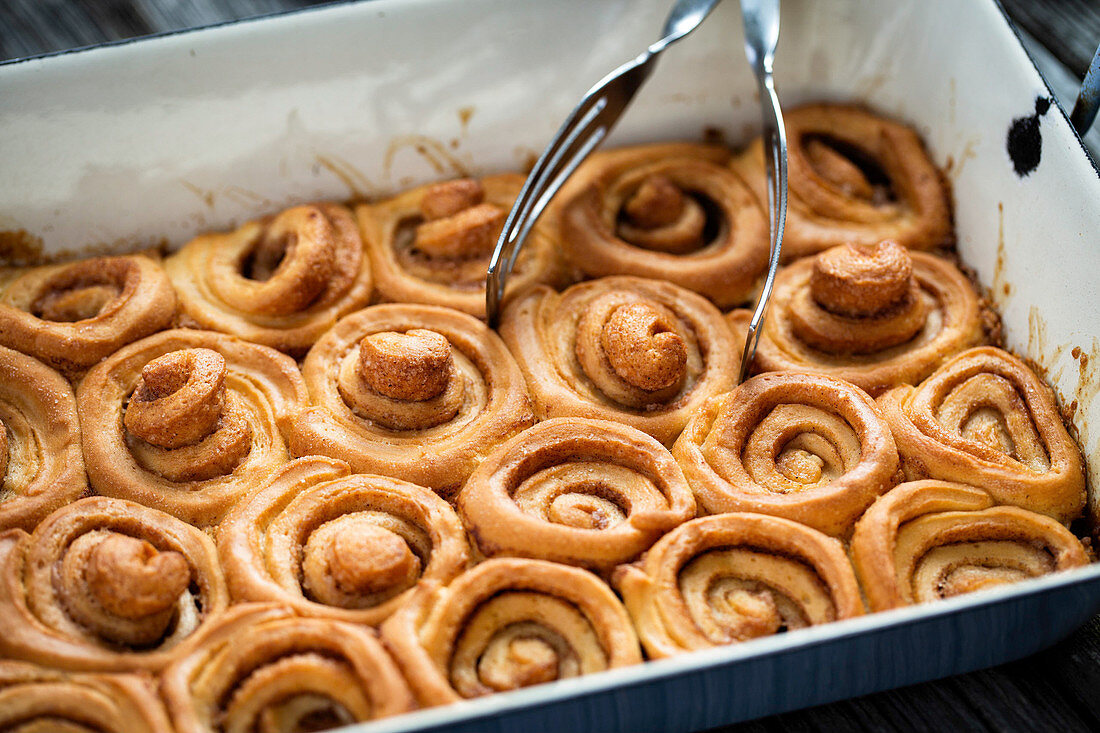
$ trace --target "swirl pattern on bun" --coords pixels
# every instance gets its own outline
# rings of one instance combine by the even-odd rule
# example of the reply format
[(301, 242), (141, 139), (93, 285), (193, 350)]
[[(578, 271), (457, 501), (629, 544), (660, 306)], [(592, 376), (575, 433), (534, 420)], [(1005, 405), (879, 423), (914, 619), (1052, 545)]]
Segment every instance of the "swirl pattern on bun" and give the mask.
[(981, 486), (999, 503), (1009, 504), (1050, 516), (1064, 523), (1078, 516), (1086, 502), (1084, 466), (1080, 450), (1065, 428), (1051, 389), (1021, 360), (995, 347), (979, 347), (957, 354), (917, 386), (899, 386), (880, 396), (878, 403), (894, 435), (908, 480), (932, 478)]
[(861, 615), (864, 609), (854, 574), (841, 542), (803, 525), (777, 517), (747, 513), (729, 513), (691, 520), (663, 537), (635, 564), (620, 566), (613, 576), (613, 583), (621, 593), (649, 658), (659, 658), (756, 638)]
[(599, 569), (629, 561), (646, 549), (663, 533), (695, 516), (695, 501), (678, 465), (666, 448), (646, 434), (615, 422), (577, 418), (550, 419), (526, 430), (487, 456), (457, 496), (457, 507), (481, 552), (488, 556), (505, 555), (538, 558)]
[(710, 298), (721, 309), (745, 303), (768, 262), (768, 223), (752, 193), (728, 167), (729, 153), (721, 147), (682, 143), (672, 143), (624, 148), (592, 155), (574, 175), (559, 196), (564, 202), (559, 213), (562, 243), (571, 265), (589, 276), (629, 275), (666, 280)]
[(932, 480), (903, 483), (879, 499), (857, 523), (851, 544), (852, 558), (872, 610), (878, 611), (937, 600), (1088, 564), (1088, 557), (1079, 539), (1052, 518), (1012, 506), (996, 506), (991, 495), (975, 487)]
[(476, 318), (448, 308), (407, 304), (389, 304), (370, 307), (345, 317), (312, 348), (302, 367), (313, 406), (296, 417), (290, 444), (295, 455), (327, 455), (347, 462), (356, 472), (388, 475), (448, 494), (457, 490), (484, 455), (533, 421), (520, 370), (499, 337)]
[[(845, 243), (872, 245), (888, 238), (909, 249), (928, 250), (953, 243), (951, 205), (948, 190), (917, 133), (907, 126), (855, 106), (832, 104), (812, 104), (785, 111), (784, 121), (788, 142), (789, 197), (783, 244), (784, 260), (789, 261)], [(755, 191), (758, 200), (766, 208), (767, 196), (763, 141), (758, 138), (734, 163), (734, 168)]]
[(33, 356), (53, 367), (70, 374), (79, 373), (125, 345), (168, 326), (174, 319), (177, 301), (171, 282), (159, 264), (148, 256), (127, 256), (92, 258), (66, 264), (32, 268), (11, 283), (0, 297), (0, 344)]
[(231, 593), (235, 600), (277, 602), (304, 614), (375, 626), (407, 600), (417, 586), (426, 581), (448, 582), (467, 567), (468, 549), (461, 523), (449, 504), (428, 489), (387, 477), (352, 474), (347, 464), (327, 458), (309, 457), (290, 462), (234, 509), (217, 529), (217, 543)]
[(371, 295), (371, 272), (355, 219), (349, 209), (329, 202), (291, 207), (271, 217), (247, 223), (236, 231), (201, 235), (165, 261), (165, 268), (178, 292), (183, 313), (201, 328), (224, 332), (299, 356), (343, 315), (366, 305)]
[[(914, 384), (922, 380), (950, 355), (984, 342), (986, 313), (979, 296), (965, 275), (945, 259), (918, 252), (909, 252), (894, 242), (886, 241), (873, 245), (843, 245), (787, 266), (777, 276), (769, 315), (758, 345), (753, 367), (760, 371), (810, 371), (849, 381), (874, 395), (899, 384)], [(730, 317), (731, 326), (740, 333), (746, 330), (751, 313), (737, 310)]]
[(524, 371), (538, 418), (579, 417), (617, 421), (642, 430), (668, 446), (680, 433), (692, 412), (708, 398), (732, 388), (736, 382), (739, 350), (719, 311), (704, 298), (671, 283), (625, 276), (604, 278), (575, 285), (560, 293), (539, 287), (513, 301), (504, 311), (500, 332)]
[(118, 671), (159, 670), (194, 643), (204, 627), (228, 605), (228, 595), (214, 543), (200, 530), (159, 511), (119, 499), (88, 496), (51, 514), (29, 535), (19, 529), (0, 533), (0, 651), (11, 657), (70, 670)]
[(422, 588), (412, 602), (400, 609), (383, 624), (382, 633), (414, 689), (422, 705), (432, 706), (642, 662), (640, 650), (626, 611), (609, 587), (586, 570), (544, 561), (504, 558), (484, 561), (446, 586)]
[(128, 499), (162, 510), (200, 526), (216, 524), (239, 498), (288, 459), (283, 433), (296, 411), (306, 403), (305, 385), (293, 359), (275, 350), (220, 333), (183, 329), (164, 332), (125, 347), (89, 371), (76, 392), (82, 424), (100, 426), (84, 434), (83, 451), (91, 483), (98, 493)]
[(899, 480), (899, 458), (890, 430), (869, 395), (851, 384), (824, 376), (783, 372), (764, 374), (750, 379), (727, 394), (710, 400), (691, 420), (672, 450), (703, 509), (710, 513), (754, 512), (792, 519), (832, 535), (845, 535), (865, 509)]

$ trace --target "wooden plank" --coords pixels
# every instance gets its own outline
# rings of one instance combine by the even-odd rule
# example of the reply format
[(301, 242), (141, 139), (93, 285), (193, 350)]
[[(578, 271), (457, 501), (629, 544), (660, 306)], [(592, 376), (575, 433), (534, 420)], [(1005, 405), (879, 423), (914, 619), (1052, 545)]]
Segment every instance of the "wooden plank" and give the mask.
[(1100, 2), (1093, 0), (1001, 0), (1003, 6), (1014, 22), (1025, 29), (1038, 40), (1079, 79), (1083, 77), (1100, 41)]

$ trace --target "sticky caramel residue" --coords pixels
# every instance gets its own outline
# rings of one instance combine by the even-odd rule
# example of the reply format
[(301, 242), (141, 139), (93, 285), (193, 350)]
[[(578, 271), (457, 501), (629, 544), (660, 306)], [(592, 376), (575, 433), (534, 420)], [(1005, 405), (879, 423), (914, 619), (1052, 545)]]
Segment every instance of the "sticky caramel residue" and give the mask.
[(6, 264), (22, 266), (37, 264), (43, 260), (43, 241), (41, 237), (31, 234), (24, 229), (0, 231), (0, 260)]
[(387, 180), (392, 178), (393, 163), (397, 153), (406, 148), (412, 148), (442, 177), (470, 177), (471, 174), (467, 166), (449, 151), (445, 143), (422, 135), (407, 135), (396, 137), (390, 142), (383, 161), (383, 175)]

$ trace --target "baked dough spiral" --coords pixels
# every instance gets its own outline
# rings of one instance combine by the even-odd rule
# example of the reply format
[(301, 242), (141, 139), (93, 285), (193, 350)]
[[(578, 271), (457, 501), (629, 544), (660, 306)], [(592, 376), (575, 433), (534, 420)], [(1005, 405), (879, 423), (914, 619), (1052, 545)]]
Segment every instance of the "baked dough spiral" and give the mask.
[(423, 705), (432, 706), (642, 662), (640, 648), (625, 609), (608, 586), (586, 570), (539, 560), (504, 558), (487, 560), (460, 576), (447, 587), (421, 588), (412, 602), (399, 610), (382, 625), (382, 634)]
[[(917, 134), (913, 129), (855, 106), (832, 104), (813, 104), (783, 112), (788, 144), (789, 196), (783, 246), (785, 262), (846, 243), (872, 245), (889, 238), (910, 249), (927, 250), (953, 243), (951, 208), (947, 188)], [(766, 207), (767, 198), (762, 139), (757, 138), (732, 166), (753, 189), (759, 202)]]
[[(485, 318), (485, 280), (490, 258), (508, 213), (523, 186), (524, 176), (512, 173), (487, 176), (481, 179), (463, 178), (415, 188), (383, 202), (358, 207), (356, 212), (373, 270), (378, 298), (383, 301), (436, 305), (452, 308), (480, 318)], [(545, 226), (536, 226), (525, 244), (508, 282), (506, 298), (536, 283), (561, 284), (562, 269), (553, 239), (546, 235)]]
[(428, 489), (388, 477), (352, 474), (347, 464), (327, 458), (311, 457), (291, 461), (232, 511), (217, 529), (217, 543), (231, 594), (235, 600), (277, 602), (302, 614), (376, 626), (411, 595), (418, 584), (427, 580), (447, 583), (466, 568), (469, 553), (461, 522), (449, 504)]
[(661, 538), (637, 563), (618, 567), (612, 581), (623, 597), (649, 658), (660, 658), (862, 615), (864, 609), (854, 573), (841, 542), (800, 524), (777, 517), (748, 513), (729, 513), (692, 520)]
[(233, 232), (205, 234), (191, 241), (164, 263), (166, 270), (178, 292), (183, 313), (201, 328), (225, 332), (299, 356), (343, 315), (368, 304), (372, 286), (370, 262), (363, 249), (357, 222), (348, 208), (327, 202), (291, 207), (274, 216), (250, 222)]
[(542, 419), (553, 417), (580, 417), (618, 421), (647, 433), (668, 446), (682, 430), (691, 412), (708, 398), (735, 386), (738, 368), (738, 347), (720, 312), (704, 298), (671, 283), (621, 275), (577, 284), (558, 294), (548, 288), (536, 288), (514, 300), (504, 311), (500, 332), (525, 374), (537, 414)]
[(93, 258), (65, 264), (33, 268), (12, 282), (0, 297), (0, 344), (33, 356), (64, 372), (76, 373), (98, 362), (122, 346), (168, 326), (174, 319), (177, 301), (171, 282), (159, 264), (145, 256), (129, 256)]
[(289, 459), (282, 434), (293, 414), (307, 402), (305, 385), (293, 359), (277, 351), (220, 333), (182, 329), (163, 332), (123, 348), (88, 372), (76, 392), (82, 426), (96, 426), (83, 435), (83, 452), (92, 486), (101, 494), (129, 499), (167, 512), (199, 526), (215, 524), (240, 497)]
[(844, 535), (869, 505), (899, 480), (899, 456), (890, 430), (869, 395), (849, 383), (818, 375), (791, 373), (770, 373), (751, 378), (729, 393), (711, 400), (693, 416), (672, 450), (703, 509), (709, 513), (753, 512), (778, 516), (797, 521), (831, 535)]
[(631, 275), (669, 281), (710, 298), (721, 309), (745, 303), (767, 265), (769, 243), (766, 216), (752, 193), (728, 167), (730, 156), (726, 149), (715, 146), (681, 143), (638, 146), (595, 154), (582, 165), (559, 196), (565, 201), (559, 214), (563, 248), (571, 265), (588, 276)]
[(29, 531), (49, 513), (81, 496), (87, 489), (81, 446), (81, 435), (73, 389), (62, 376), (36, 359), (0, 346), (0, 476), (2, 480), (0, 491), (0, 530), (18, 528)]
[[(777, 276), (768, 319), (758, 344), (753, 368), (763, 371), (791, 370), (816, 372), (851, 382), (873, 394), (903, 383), (917, 384), (950, 355), (985, 341), (983, 305), (967, 277), (947, 260), (921, 252), (909, 252), (895, 242), (886, 241), (873, 245), (843, 245), (785, 267)], [(751, 313), (743, 310), (731, 314), (730, 323), (736, 332), (745, 332)]]
[(533, 421), (520, 370), (497, 335), (472, 316), (447, 308), (407, 304), (389, 304), (370, 307), (345, 317), (311, 349), (302, 367), (313, 406), (296, 417), (290, 443), (294, 456), (325, 455), (347, 461), (356, 472), (389, 475), (448, 494), (458, 489), (485, 454)]
[(695, 516), (695, 500), (679, 466), (665, 447), (646, 434), (615, 422), (577, 418), (558, 418), (536, 424), (497, 449), (484, 460), (457, 496), (457, 507), (474, 541), (485, 556), (504, 555), (538, 558), (599, 569), (629, 561), (649, 547), (660, 535)]
[(152, 679), (136, 675), (72, 674), (20, 662), (0, 661), (0, 729), (13, 733), (89, 733), (123, 731), (127, 733), (173, 733), (163, 705), (157, 695)]
[(413, 697), (399, 671), (371, 628), (327, 619), (303, 617), (275, 604), (240, 604), (225, 613), (199, 646), (166, 669), (162, 678), (162, 692), (177, 733), (249, 733), (253, 731), (289, 731), (324, 730), (405, 712), (413, 708)]
[(213, 541), (200, 530), (162, 512), (124, 500), (96, 496), (79, 500), (50, 515), (29, 535), (19, 529), (0, 533), (0, 652), (7, 656), (69, 670), (119, 671), (158, 670), (190, 646), (206, 624), (228, 605), (228, 595)]
[(981, 488), (934, 480), (903, 483), (879, 499), (858, 522), (851, 543), (852, 559), (872, 610), (878, 611), (941, 599), (1084, 565), (1089, 561), (1083, 545), (1069, 530), (1049, 517), (1011, 506), (995, 506), (995, 500)]
[(1081, 452), (1065, 428), (1050, 388), (1019, 359), (993, 346), (967, 350), (949, 360), (916, 387), (902, 385), (883, 394), (877, 401), (893, 432), (908, 480), (932, 478), (981, 486), (999, 503), (1014, 505), (1067, 522), (1078, 516), (1085, 504), (1085, 477)]

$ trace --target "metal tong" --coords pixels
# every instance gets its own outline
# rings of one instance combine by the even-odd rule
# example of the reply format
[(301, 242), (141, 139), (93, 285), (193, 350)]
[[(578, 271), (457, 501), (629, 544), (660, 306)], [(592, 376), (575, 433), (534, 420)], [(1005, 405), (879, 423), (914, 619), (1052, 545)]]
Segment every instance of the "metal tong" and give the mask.
[(787, 143), (782, 114), (773, 79), (773, 64), (780, 28), (779, 0), (741, 0), (746, 55), (756, 77), (762, 112), (765, 166), (767, 174), (771, 245), (768, 270), (754, 311), (749, 323), (740, 365), (739, 384), (747, 378), (759, 339), (779, 262), (786, 216), (788, 191), (787, 156)]
[[(719, 0), (678, 0), (667, 18), (661, 38), (635, 59), (619, 67), (589, 90), (561, 127), (528, 176), (508, 216), (490, 261), (486, 285), (486, 313), (491, 327), (498, 324), (505, 286), (522, 246), (538, 218), (554, 195), (585, 158), (599, 146), (652, 72), (660, 53), (698, 27), (716, 5)], [(779, 31), (779, 0), (741, 0), (746, 42), (746, 54), (757, 78), (763, 112), (763, 128), (766, 146), (770, 154), (766, 154), (769, 207), (771, 215), (771, 247), (768, 270), (746, 337), (738, 382), (746, 378), (756, 347), (779, 261), (787, 201), (787, 160), (786, 139), (778, 100), (772, 78), (773, 59)]]
[(656, 61), (665, 49), (697, 28), (720, 0), (677, 0), (666, 20), (661, 38), (636, 58), (613, 71), (588, 91), (543, 152), (528, 176), (507, 218), (489, 265), (486, 286), (486, 313), (490, 326), (497, 326), (506, 281), (514, 266), (520, 250), (538, 218), (554, 195), (585, 158), (602, 142), (656, 66)]

